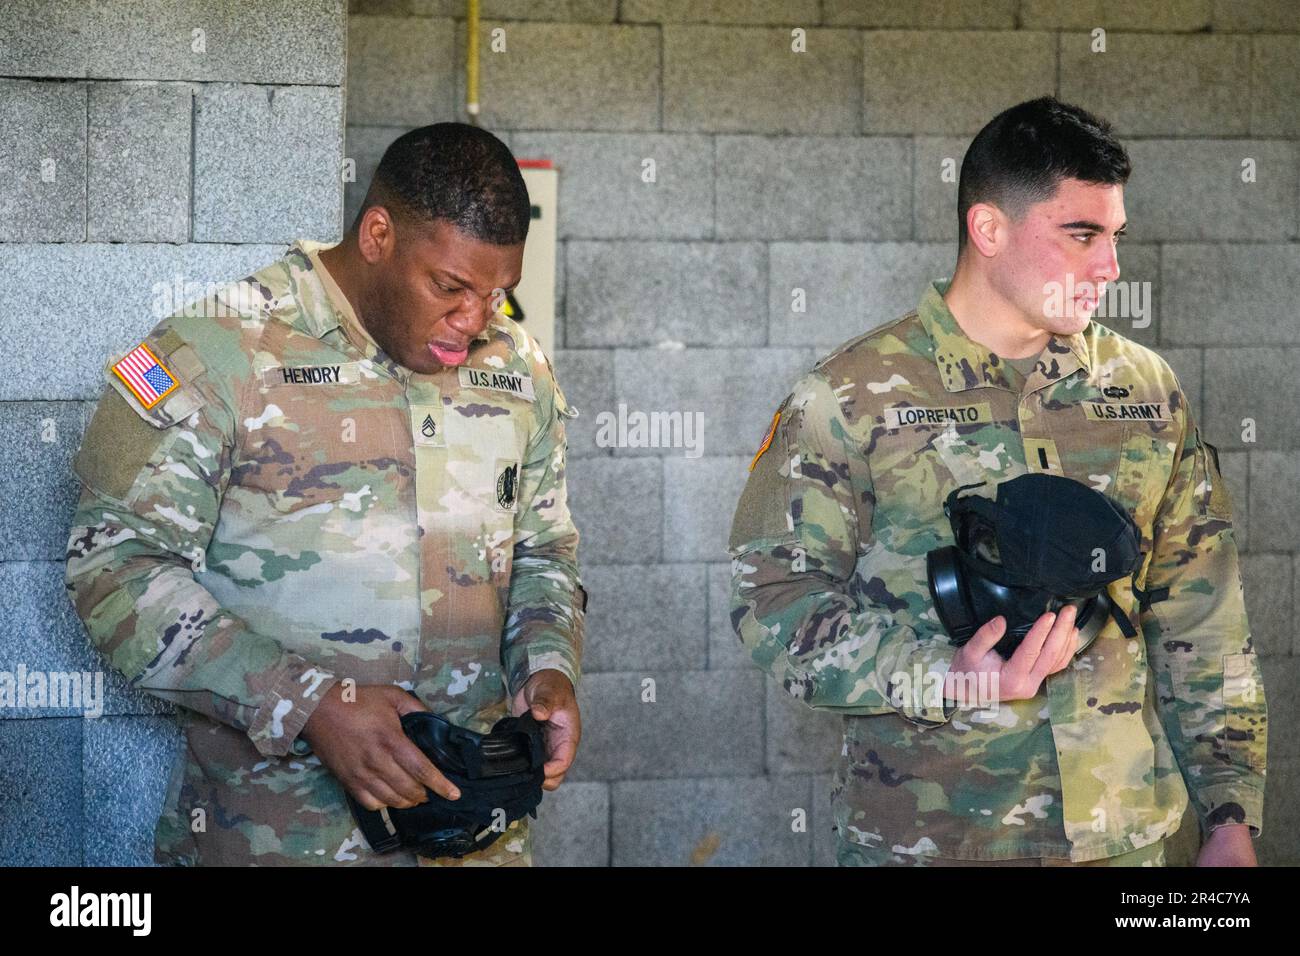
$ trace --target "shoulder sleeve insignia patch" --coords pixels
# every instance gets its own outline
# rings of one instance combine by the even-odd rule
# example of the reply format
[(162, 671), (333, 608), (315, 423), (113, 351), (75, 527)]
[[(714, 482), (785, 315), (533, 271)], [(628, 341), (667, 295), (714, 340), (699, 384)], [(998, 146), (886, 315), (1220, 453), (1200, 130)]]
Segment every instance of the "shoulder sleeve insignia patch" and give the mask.
[(162, 364), (145, 343), (141, 343), (112, 366), (112, 370), (138, 400), (145, 409), (151, 409), (181, 384), (172, 372)]
[(752, 460), (748, 470), (752, 472), (758, 461), (770, 446), (774, 436), (784, 408), (784, 403), (774, 415), (770, 426), (758, 450)]

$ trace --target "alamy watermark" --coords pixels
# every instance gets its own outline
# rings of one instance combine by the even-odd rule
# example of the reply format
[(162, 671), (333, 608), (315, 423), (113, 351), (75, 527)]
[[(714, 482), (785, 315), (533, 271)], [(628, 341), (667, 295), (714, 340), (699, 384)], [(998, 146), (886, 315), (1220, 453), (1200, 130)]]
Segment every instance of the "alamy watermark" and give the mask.
[(24, 663), (20, 663), (15, 671), (0, 671), (0, 709), (80, 709), (86, 718), (97, 718), (103, 715), (104, 687), (104, 675), (102, 671), (86, 672), (75, 672), (28, 670)]
[(634, 411), (629, 412), (625, 403), (619, 402), (617, 412), (603, 411), (594, 416), (597, 426), (595, 444), (602, 448), (684, 448), (686, 458), (698, 458), (702, 455), (704, 418), (703, 412), (659, 411), (648, 412)]

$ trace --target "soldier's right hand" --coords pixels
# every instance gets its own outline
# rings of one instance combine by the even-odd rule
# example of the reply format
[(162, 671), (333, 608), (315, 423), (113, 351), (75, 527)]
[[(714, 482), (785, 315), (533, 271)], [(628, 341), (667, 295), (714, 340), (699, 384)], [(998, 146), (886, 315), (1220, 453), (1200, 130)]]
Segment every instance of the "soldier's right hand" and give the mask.
[[(981, 705), (999, 700), (1022, 700), (1036, 696), (1045, 678), (1068, 666), (1078, 645), (1079, 629), (1073, 625), (1077, 613), (1074, 605), (1066, 605), (1059, 613), (1047, 612), (1037, 620), (1008, 660), (1004, 660), (993, 648), (1006, 632), (1005, 617), (998, 616), (985, 623), (954, 656), (949, 669), (950, 678), (976, 674), (975, 684), (965, 683), (967, 687), (996, 688), (996, 700), (980, 701)], [(997, 674), (996, 685), (986, 678), (979, 678), (979, 674)], [(946, 691), (954, 686), (946, 682)], [(950, 700), (956, 700), (955, 695), (948, 695)], [(958, 702), (972, 705), (977, 702)]]
[(427, 801), (425, 786), (447, 799), (457, 800), (461, 794), (452, 782), (442, 775), (419, 748), (407, 737), (400, 724), (402, 714), (427, 710), (411, 695), (395, 685), (356, 685), (355, 700), (344, 701), (342, 681), (328, 691), (300, 733), (327, 768), (365, 809), (376, 810), (386, 807), (404, 810)]

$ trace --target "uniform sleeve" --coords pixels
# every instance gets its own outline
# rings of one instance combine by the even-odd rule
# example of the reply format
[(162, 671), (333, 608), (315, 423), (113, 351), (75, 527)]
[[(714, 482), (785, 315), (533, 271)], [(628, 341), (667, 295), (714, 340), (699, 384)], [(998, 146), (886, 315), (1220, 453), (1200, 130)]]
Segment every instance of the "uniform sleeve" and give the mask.
[(733, 521), (729, 546), (732, 558), (731, 613), (733, 627), (754, 661), (810, 707), (851, 715), (898, 714), (921, 727), (941, 726), (954, 711), (936, 693), (956, 651), (941, 634), (923, 633), (895, 619), (889, 594), (851, 586), (861, 543), (869, 544), (874, 498), (865, 460), (852, 445), (836, 394), (821, 373), (805, 375), (779, 411), (768, 446), (754, 461)]
[(530, 442), (521, 468), (518, 518), (516, 522), (508, 609), (502, 641), (502, 661), (511, 694), (517, 693), (530, 675), (544, 669), (555, 669), (566, 675), (576, 689), (580, 677), (583, 634), (587, 596), (581, 583), (577, 561), (579, 535), (567, 505), (565, 418), (577, 416), (555, 382), (547, 362), (544, 366), (553, 387), (541, 427)]
[(1228, 493), (1218, 469), (1217, 452), (1203, 441), (1189, 410), (1186, 416), (1175, 472), (1156, 516), (1149, 569), (1143, 587), (1156, 600), (1140, 615), (1149, 662), (1157, 684), (1157, 709), (1205, 833), (1225, 824), (1248, 824), (1256, 837), (1261, 832), (1265, 766), (1267, 714), (1262, 679), (1247, 620)]
[(273, 636), (253, 632), (241, 618), (226, 610), (195, 578), (212, 536), (231, 463), (235, 419), (200, 371), (191, 352), (189, 361), (172, 354), (163, 360), (186, 368), (178, 393), (149, 411), (109, 372), (109, 379), (73, 465), (82, 485), (67, 547), (65, 585), (92, 642), (136, 688), (246, 732), (261, 754), (285, 756), (317, 704), (337, 679), (302, 657), (284, 650)]

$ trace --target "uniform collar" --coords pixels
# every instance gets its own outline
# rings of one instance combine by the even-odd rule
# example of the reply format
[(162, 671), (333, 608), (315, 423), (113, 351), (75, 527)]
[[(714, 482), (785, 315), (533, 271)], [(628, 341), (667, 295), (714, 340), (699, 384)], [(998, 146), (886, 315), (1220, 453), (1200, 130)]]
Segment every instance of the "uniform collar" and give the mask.
[(319, 339), (341, 325), (342, 317), (325, 283), (318, 273), (313, 255), (331, 247), (335, 244), (302, 239), (293, 242), (287, 254), (296, 298), (298, 302), (302, 328)]
[[(943, 298), (952, 279), (944, 279), (928, 284), (917, 309), (920, 320), (933, 344), (933, 355), (947, 391), (958, 392), (977, 387), (990, 386), (1017, 391), (1006, 373), (1006, 362), (984, 346), (968, 337), (958, 324)], [(1038, 364), (1025, 383), (1026, 392), (1066, 377), (1081, 368), (1090, 373), (1087, 344), (1082, 331), (1069, 336), (1052, 335), (1038, 358)]]

